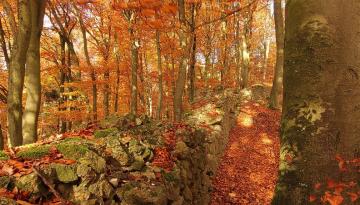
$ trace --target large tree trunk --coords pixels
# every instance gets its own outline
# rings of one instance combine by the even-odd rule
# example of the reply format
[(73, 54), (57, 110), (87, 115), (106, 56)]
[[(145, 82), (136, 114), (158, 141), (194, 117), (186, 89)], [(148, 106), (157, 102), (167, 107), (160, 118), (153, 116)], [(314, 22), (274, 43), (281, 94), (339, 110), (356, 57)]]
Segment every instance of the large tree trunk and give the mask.
[(131, 48), (131, 93), (130, 110), (131, 114), (137, 115), (137, 109), (138, 105), (137, 102), (138, 94), (137, 75), (139, 64), (139, 39), (138, 39), (135, 37), (134, 28), (130, 28)]
[(176, 82), (175, 92), (174, 97), (174, 120), (179, 122), (182, 118), (182, 109), (183, 95), (185, 87), (186, 81), (186, 73), (187, 61), (186, 57), (187, 45), (187, 39), (185, 31), (186, 27), (185, 8), (185, 4), (184, 0), (178, 0), (179, 14), (179, 20), (181, 25), (181, 29), (179, 29), (179, 38), (182, 55), (180, 61), (178, 75)]
[(196, 24), (195, 18), (196, 12), (196, 7), (198, 7), (194, 4), (192, 4), (191, 7), (191, 19), (190, 23), (191, 35), (191, 46), (190, 57), (189, 74), (188, 72), (189, 84), (188, 90), (189, 100), (191, 102), (193, 102), (195, 97), (195, 87), (196, 73), (195, 69), (196, 61), (196, 54), (197, 42), (197, 38), (195, 30)]
[(279, 106), (279, 97), (282, 87), (283, 70), (284, 58), (284, 21), (282, 8), (281, 4), (282, 0), (275, 0), (274, 3), (274, 16), (275, 20), (276, 40), (277, 50), (276, 67), (275, 65), (273, 84), (270, 96), (269, 103), (269, 107), (272, 108), (278, 108)]
[(40, 110), (41, 98), (41, 89), (40, 66), (40, 41), (42, 30), (45, 11), (46, 1), (30, 0), (31, 8), (31, 19), (32, 23), (31, 28), (31, 35), (30, 39), (29, 48), (27, 52), (26, 67), (26, 76), (25, 80), (26, 90), (27, 95), (25, 109), (23, 119), (23, 144), (33, 143), (37, 141), (37, 135), (38, 119)]
[[(278, 205), (288, 204), (295, 205), (310, 204), (308, 196), (314, 192), (313, 188), (316, 183), (326, 184), (327, 180), (331, 179), (337, 182), (355, 181), (359, 179), (359, 173), (340, 173), (338, 163), (334, 158), (337, 154), (346, 159), (360, 158), (360, 140), (359, 136), (360, 130), (360, 112), (359, 108), (360, 98), (359, 80), (360, 62), (358, 55), (360, 51), (359, 36), (360, 9), (358, 0), (290, 0), (287, 5), (285, 44), (284, 84), (284, 97), (281, 138), (281, 158), (279, 174), (279, 179), (273, 204)], [(313, 204), (321, 204), (320, 200)]]
[(31, 26), (31, 20), (30, 1), (26, 0), (18, 0), (18, 28), (14, 40), (9, 67), (8, 94), (8, 123), (10, 143), (11, 146), (17, 146), (22, 145), (23, 141), (22, 134), (22, 117), (23, 113), (22, 108), (22, 98), (23, 94), (24, 78), (26, 58), (26, 54), (29, 46)]

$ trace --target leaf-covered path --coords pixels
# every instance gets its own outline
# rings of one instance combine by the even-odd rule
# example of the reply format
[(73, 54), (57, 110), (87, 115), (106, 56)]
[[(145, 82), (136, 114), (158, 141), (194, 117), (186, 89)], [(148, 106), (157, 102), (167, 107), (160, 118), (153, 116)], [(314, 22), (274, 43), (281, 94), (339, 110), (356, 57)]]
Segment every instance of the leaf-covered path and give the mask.
[(279, 141), (278, 137), (280, 113), (279, 111), (274, 111), (256, 103), (249, 102), (243, 106), (237, 119), (237, 123), (231, 131), (228, 145), (221, 162), (213, 183), (214, 188), (213, 192), (211, 205), (230, 205), (234, 204), (245, 205), (265, 205), (270, 204), (274, 189), (277, 177), (279, 150)]

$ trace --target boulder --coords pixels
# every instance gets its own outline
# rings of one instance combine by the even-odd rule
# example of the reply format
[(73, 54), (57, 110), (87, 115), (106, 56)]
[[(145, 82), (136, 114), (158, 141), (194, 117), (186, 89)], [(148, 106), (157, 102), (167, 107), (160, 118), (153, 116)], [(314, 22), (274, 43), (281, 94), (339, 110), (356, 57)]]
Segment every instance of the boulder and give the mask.
[(75, 166), (60, 164), (52, 164), (52, 166), (55, 171), (57, 180), (63, 183), (69, 183), (74, 182), (78, 180), (78, 177), (75, 170)]

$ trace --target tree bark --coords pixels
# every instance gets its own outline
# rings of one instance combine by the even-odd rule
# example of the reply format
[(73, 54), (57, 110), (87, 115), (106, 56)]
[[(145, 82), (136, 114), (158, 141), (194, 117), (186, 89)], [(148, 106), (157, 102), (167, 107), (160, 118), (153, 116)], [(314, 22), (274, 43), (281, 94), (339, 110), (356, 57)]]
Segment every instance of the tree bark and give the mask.
[[(221, 22), (221, 36), (222, 42), (221, 46), (222, 58), (221, 67), (222, 65), (220, 72), (221, 84), (225, 89), (226, 79), (226, 75), (229, 69), (228, 54), (228, 48), (227, 44), (228, 38), (228, 23), (226, 17), (225, 19), (226, 14), (224, 12), (222, 15), (223, 20)], [(227, 8), (227, 6), (225, 6), (224, 9), (225, 11)]]
[(0, 21), (0, 40), (1, 48), (3, 52), (4, 58), (6, 65), (7, 69), (9, 69), (10, 59), (8, 51), (7, 44), (5, 38), (5, 33), (1, 20)]
[(274, 15), (275, 21), (276, 39), (276, 43), (277, 47), (276, 52), (277, 55), (276, 60), (276, 67), (275, 65), (273, 84), (270, 96), (269, 103), (269, 107), (274, 109), (279, 108), (279, 97), (282, 87), (283, 70), (284, 58), (284, 20), (282, 8), (281, 4), (282, 0), (274, 0)]
[(235, 15), (236, 22), (235, 29), (236, 29), (235, 36), (235, 49), (236, 71), (236, 86), (237, 88), (241, 88), (241, 68), (242, 56), (241, 41), (240, 24), (240, 15), (238, 14)]
[(250, 58), (250, 54), (248, 48), (248, 39), (245, 33), (242, 35), (241, 52), (242, 61), (241, 80), (241, 88), (248, 88), (249, 84), (249, 74)]
[(158, 30), (156, 30), (156, 39), (157, 57), (157, 65), (159, 74), (158, 77), (158, 82), (159, 92), (158, 101), (157, 114), (157, 118), (159, 121), (162, 117), (163, 101), (163, 80), (162, 63), (161, 48), (160, 35), (160, 31)]
[(130, 110), (131, 114), (132, 114), (136, 115), (137, 113), (138, 106), (137, 102), (138, 94), (137, 75), (139, 64), (139, 40), (135, 37), (134, 28), (130, 28), (131, 48), (131, 95)]
[(115, 49), (116, 65), (116, 85), (115, 89), (114, 106), (114, 110), (115, 114), (118, 113), (119, 109), (119, 99), (120, 81), (120, 51), (119, 46), (120, 46), (117, 35), (115, 37), (116, 51)]
[(191, 46), (190, 57), (189, 74), (188, 72), (189, 85), (188, 89), (189, 101), (191, 104), (194, 100), (195, 96), (195, 86), (196, 74), (195, 72), (196, 58), (197, 38), (195, 30), (196, 24), (195, 16), (196, 14), (197, 7), (194, 2), (194, 4), (191, 5), (191, 19), (190, 23), (191, 37)]
[[(110, 79), (110, 71), (108, 66), (106, 64), (106, 69), (104, 75), (105, 84), (104, 87), (104, 97), (103, 101), (104, 111), (104, 116), (107, 117), (109, 116), (110, 112), (110, 87), (109, 83)], [(104, 62), (107, 62), (108, 59), (106, 58)]]
[[(65, 95), (65, 89), (64, 87), (66, 79), (66, 54), (65, 56), (66, 43), (62, 35), (60, 35), (60, 45), (61, 49), (60, 56), (61, 64), (59, 76), (60, 81), (60, 85), (59, 92), (60, 90), (59, 107), (59, 111), (65, 111), (66, 109), (66, 107), (65, 107), (67, 99)], [(65, 119), (60, 118), (59, 121), (59, 132), (61, 133), (65, 133), (67, 128), (67, 124)]]
[(41, 100), (41, 88), (40, 65), (40, 41), (43, 25), (46, 3), (48, 1), (29, 0), (31, 8), (31, 34), (29, 46), (27, 53), (26, 66), (26, 75), (25, 82), (27, 98), (23, 117), (23, 144), (27, 144), (36, 142), (38, 138), (37, 136), (38, 120), (40, 110)]
[(22, 101), (24, 81), (25, 68), (26, 60), (26, 54), (29, 47), (30, 35), (28, 35), (31, 30), (31, 20), (30, 1), (26, 0), (18, 0), (18, 26), (14, 40), (9, 67), (8, 92), (8, 123), (10, 143), (11, 146), (17, 146), (22, 145), (23, 141), (22, 134), (22, 117), (23, 113), (22, 108)]
[(281, 127), (281, 145), (279, 177), (273, 204), (278, 205), (288, 204), (295, 205), (310, 204), (309, 199), (310, 194), (314, 193), (314, 184), (319, 183), (326, 184), (329, 178), (337, 182), (355, 181), (359, 179), (359, 173), (346, 172), (346, 174), (340, 173), (338, 163), (335, 159), (336, 154), (347, 160), (360, 157), (360, 140), (359, 136), (360, 130), (360, 112), (359, 108), (360, 100), (359, 80), (360, 62), (358, 55), (360, 51), (360, 45), (356, 42), (360, 41), (360, 3), (356, 0), (290, 0), (287, 5), (285, 40), (284, 87), (284, 100)]
[(4, 148), (4, 138), (1, 125), (0, 123), (0, 150), (3, 150)]
[(179, 122), (182, 118), (182, 113), (183, 109), (182, 105), (184, 89), (185, 89), (186, 79), (186, 69), (187, 61), (186, 57), (187, 45), (187, 39), (185, 31), (186, 27), (185, 8), (185, 4), (184, 0), (178, 0), (179, 19), (181, 27), (179, 30), (179, 37), (180, 45), (182, 53), (180, 60), (178, 75), (176, 82), (174, 98), (174, 120)]
[(262, 79), (265, 83), (267, 73), (267, 69), (269, 57), (270, 47), (270, 41), (269, 39), (265, 39), (263, 43), (263, 59), (264, 57), (263, 61), (263, 65), (262, 69), (263, 67), (262, 73), (263, 71), (262, 75), (263, 74), (262, 78), (264, 79)]

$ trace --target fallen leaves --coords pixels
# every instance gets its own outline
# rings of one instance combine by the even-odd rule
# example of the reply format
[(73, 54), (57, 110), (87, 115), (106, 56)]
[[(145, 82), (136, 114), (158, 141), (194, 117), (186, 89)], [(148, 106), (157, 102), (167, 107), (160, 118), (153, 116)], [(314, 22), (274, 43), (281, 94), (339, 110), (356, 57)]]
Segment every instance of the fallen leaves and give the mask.
[(162, 168), (165, 170), (169, 171), (173, 169), (174, 165), (174, 163), (171, 156), (170, 152), (166, 148), (156, 147), (154, 151), (154, 159), (152, 163), (152, 165)]
[[(248, 205), (270, 204), (273, 194), (277, 178), (279, 153), (279, 143), (278, 132), (279, 128), (280, 112), (271, 110), (263, 106), (248, 103), (243, 106), (242, 111), (252, 118), (252, 126), (244, 126), (240, 115), (235, 127), (230, 132), (228, 147), (223, 156), (217, 175), (213, 181), (214, 190), (212, 197), (211, 205), (231, 205), (235, 204)], [(266, 139), (273, 143), (263, 143), (264, 135), (266, 135)]]

